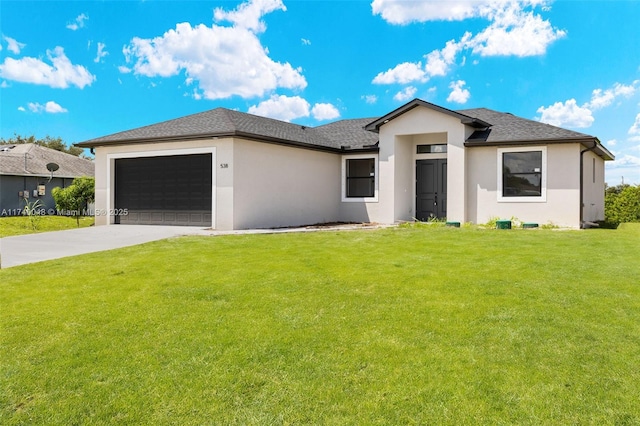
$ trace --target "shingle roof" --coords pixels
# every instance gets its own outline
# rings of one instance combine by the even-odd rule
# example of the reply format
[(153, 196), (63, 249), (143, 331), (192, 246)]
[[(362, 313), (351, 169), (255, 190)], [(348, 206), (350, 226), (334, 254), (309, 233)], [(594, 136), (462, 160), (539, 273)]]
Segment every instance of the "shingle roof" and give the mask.
[(191, 139), (213, 137), (243, 137), (270, 142), (331, 151), (338, 151), (360, 149), (374, 149), (378, 141), (377, 130), (389, 120), (393, 119), (416, 107), (427, 107), (460, 119), (462, 123), (477, 129), (466, 142), (466, 146), (473, 146), (508, 143), (565, 142), (593, 142), (597, 147), (597, 153), (607, 159), (613, 159), (612, 154), (593, 136), (484, 108), (469, 109), (454, 111), (417, 99), (413, 100), (383, 117), (342, 120), (316, 127), (308, 127), (223, 108), (219, 108), (82, 142), (76, 145), (83, 147), (90, 147), (113, 144)]
[(0, 175), (7, 175), (34, 176), (50, 176), (51, 174), (45, 166), (49, 163), (54, 163), (58, 164), (59, 168), (54, 174), (55, 177), (73, 178), (81, 176), (94, 176), (94, 163), (89, 160), (48, 148), (33, 144), (17, 144), (15, 145), (0, 145)]
[(375, 145), (379, 139), (378, 134), (365, 130), (365, 126), (377, 118), (365, 118), (363, 119), (347, 119), (327, 124), (315, 128), (313, 129), (327, 139), (331, 140), (337, 147), (344, 147), (347, 149), (357, 149)]
[(543, 140), (582, 139), (595, 138), (586, 134), (519, 117), (509, 113), (504, 113), (484, 108), (460, 110), (457, 112), (479, 118), (492, 124), (487, 130), (480, 130), (476, 131), (469, 137), (468, 142), (480, 141), (485, 142), (528, 141)]
[(340, 134), (336, 129), (341, 129), (349, 134), (349, 144), (361, 146), (369, 143), (374, 144), (377, 140), (377, 135), (371, 135), (362, 128), (369, 120), (342, 120), (347, 123), (338, 122), (314, 128), (222, 108), (217, 108), (212, 110), (122, 132), (91, 140), (77, 144), (77, 146), (86, 147), (127, 142), (157, 141), (214, 137), (247, 137), (271, 142), (298, 145), (311, 148), (323, 148), (331, 150), (339, 149), (345, 142), (345, 133)]
[(540, 122), (515, 116), (509, 113), (504, 113), (484, 108), (477, 108), (458, 111), (463, 114), (470, 115), (491, 123), (489, 128), (476, 130), (467, 140), (464, 145), (470, 147), (476, 146), (537, 143), (555, 143), (578, 142), (582, 143), (605, 160), (613, 160), (614, 156), (600, 142), (596, 137), (583, 133), (570, 130)]

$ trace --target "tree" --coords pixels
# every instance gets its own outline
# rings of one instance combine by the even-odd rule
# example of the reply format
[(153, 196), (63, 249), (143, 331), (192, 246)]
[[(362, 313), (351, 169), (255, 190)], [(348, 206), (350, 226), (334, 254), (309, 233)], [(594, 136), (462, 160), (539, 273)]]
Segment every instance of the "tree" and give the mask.
[(640, 222), (640, 185), (636, 186), (628, 185), (620, 185), (612, 187), (605, 188), (605, 222), (613, 226), (617, 226), (621, 223), (634, 222)]
[(8, 139), (0, 138), (0, 145), (12, 145), (33, 143), (34, 144), (70, 154), (75, 156), (79, 156), (84, 153), (84, 149), (72, 146), (67, 146), (60, 137), (54, 138), (47, 135), (44, 139), (38, 139), (33, 135), (26, 137), (14, 134), (14, 137)]
[(92, 203), (95, 199), (95, 179), (92, 177), (80, 177), (74, 179), (71, 185), (66, 188), (55, 187), (51, 192), (56, 204), (56, 208), (60, 211), (69, 211), (76, 217), (78, 228), (82, 210), (86, 208), (87, 204)]

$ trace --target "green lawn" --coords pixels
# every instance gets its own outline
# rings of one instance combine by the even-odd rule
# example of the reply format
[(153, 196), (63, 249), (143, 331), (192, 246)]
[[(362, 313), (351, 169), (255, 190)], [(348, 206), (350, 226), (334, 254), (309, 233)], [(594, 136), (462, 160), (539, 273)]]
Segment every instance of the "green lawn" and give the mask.
[[(27, 216), (15, 216), (13, 217), (0, 217), (0, 238), (4, 237), (42, 232), (46, 232), (69, 229), (73, 229), (79, 227), (75, 217), (55, 216), (37, 216), (32, 218)], [(91, 226), (94, 222), (94, 217), (81, 217), (79, 222), (81, 227)]]
[(416, 226), (384, 230), (214, 237), (184, 237), (112, 251), (0, 270), (0, 424), (99, 424), (201, 425), (206, 424), (320, 424), (337, 425), (454, 424), (640, 424), (640, 226), (626, 225), (617, 230), (562, 231), (544, 230), (493, 230)]

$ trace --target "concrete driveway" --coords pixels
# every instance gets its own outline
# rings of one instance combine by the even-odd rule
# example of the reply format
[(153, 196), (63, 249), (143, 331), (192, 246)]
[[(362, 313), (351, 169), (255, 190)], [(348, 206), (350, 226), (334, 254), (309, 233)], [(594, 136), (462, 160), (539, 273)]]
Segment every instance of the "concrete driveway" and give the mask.
[(121, 225), (101, 226), (0, 238), (0, 266), (4, 268), (83, 254), (108, 250), (174, 237), (190, 235), (215, 236), (220, 235), (259, 234), (348, 230), (356, 230), (385, 228), (394, 225), (367, 224), (357, 224), (317, 225), (289, 228), (237, 230), (233, 231), (218, 231), (201, 227), (134, 225)]
[(5, 268), (24, 264), (113, 249), (184, 235), (214, 235), (213, 231), (197, 227), (169, 226), (120, 225), (118, 226), (101, 226), (1, 238), (0, 245), (1, 267)]

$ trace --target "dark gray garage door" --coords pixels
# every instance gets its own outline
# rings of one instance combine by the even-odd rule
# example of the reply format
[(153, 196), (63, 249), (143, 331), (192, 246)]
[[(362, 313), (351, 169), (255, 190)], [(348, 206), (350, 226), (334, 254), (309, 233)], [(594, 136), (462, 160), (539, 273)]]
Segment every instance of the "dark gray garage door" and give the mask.
[(212, 226), (211, 206), (212, 202), (212, 154), (203, 154), (115, 159), (115, 210), (126, 214), (116, 216), (115, 222), (123, 224), (141, 224), (207, 226)]

